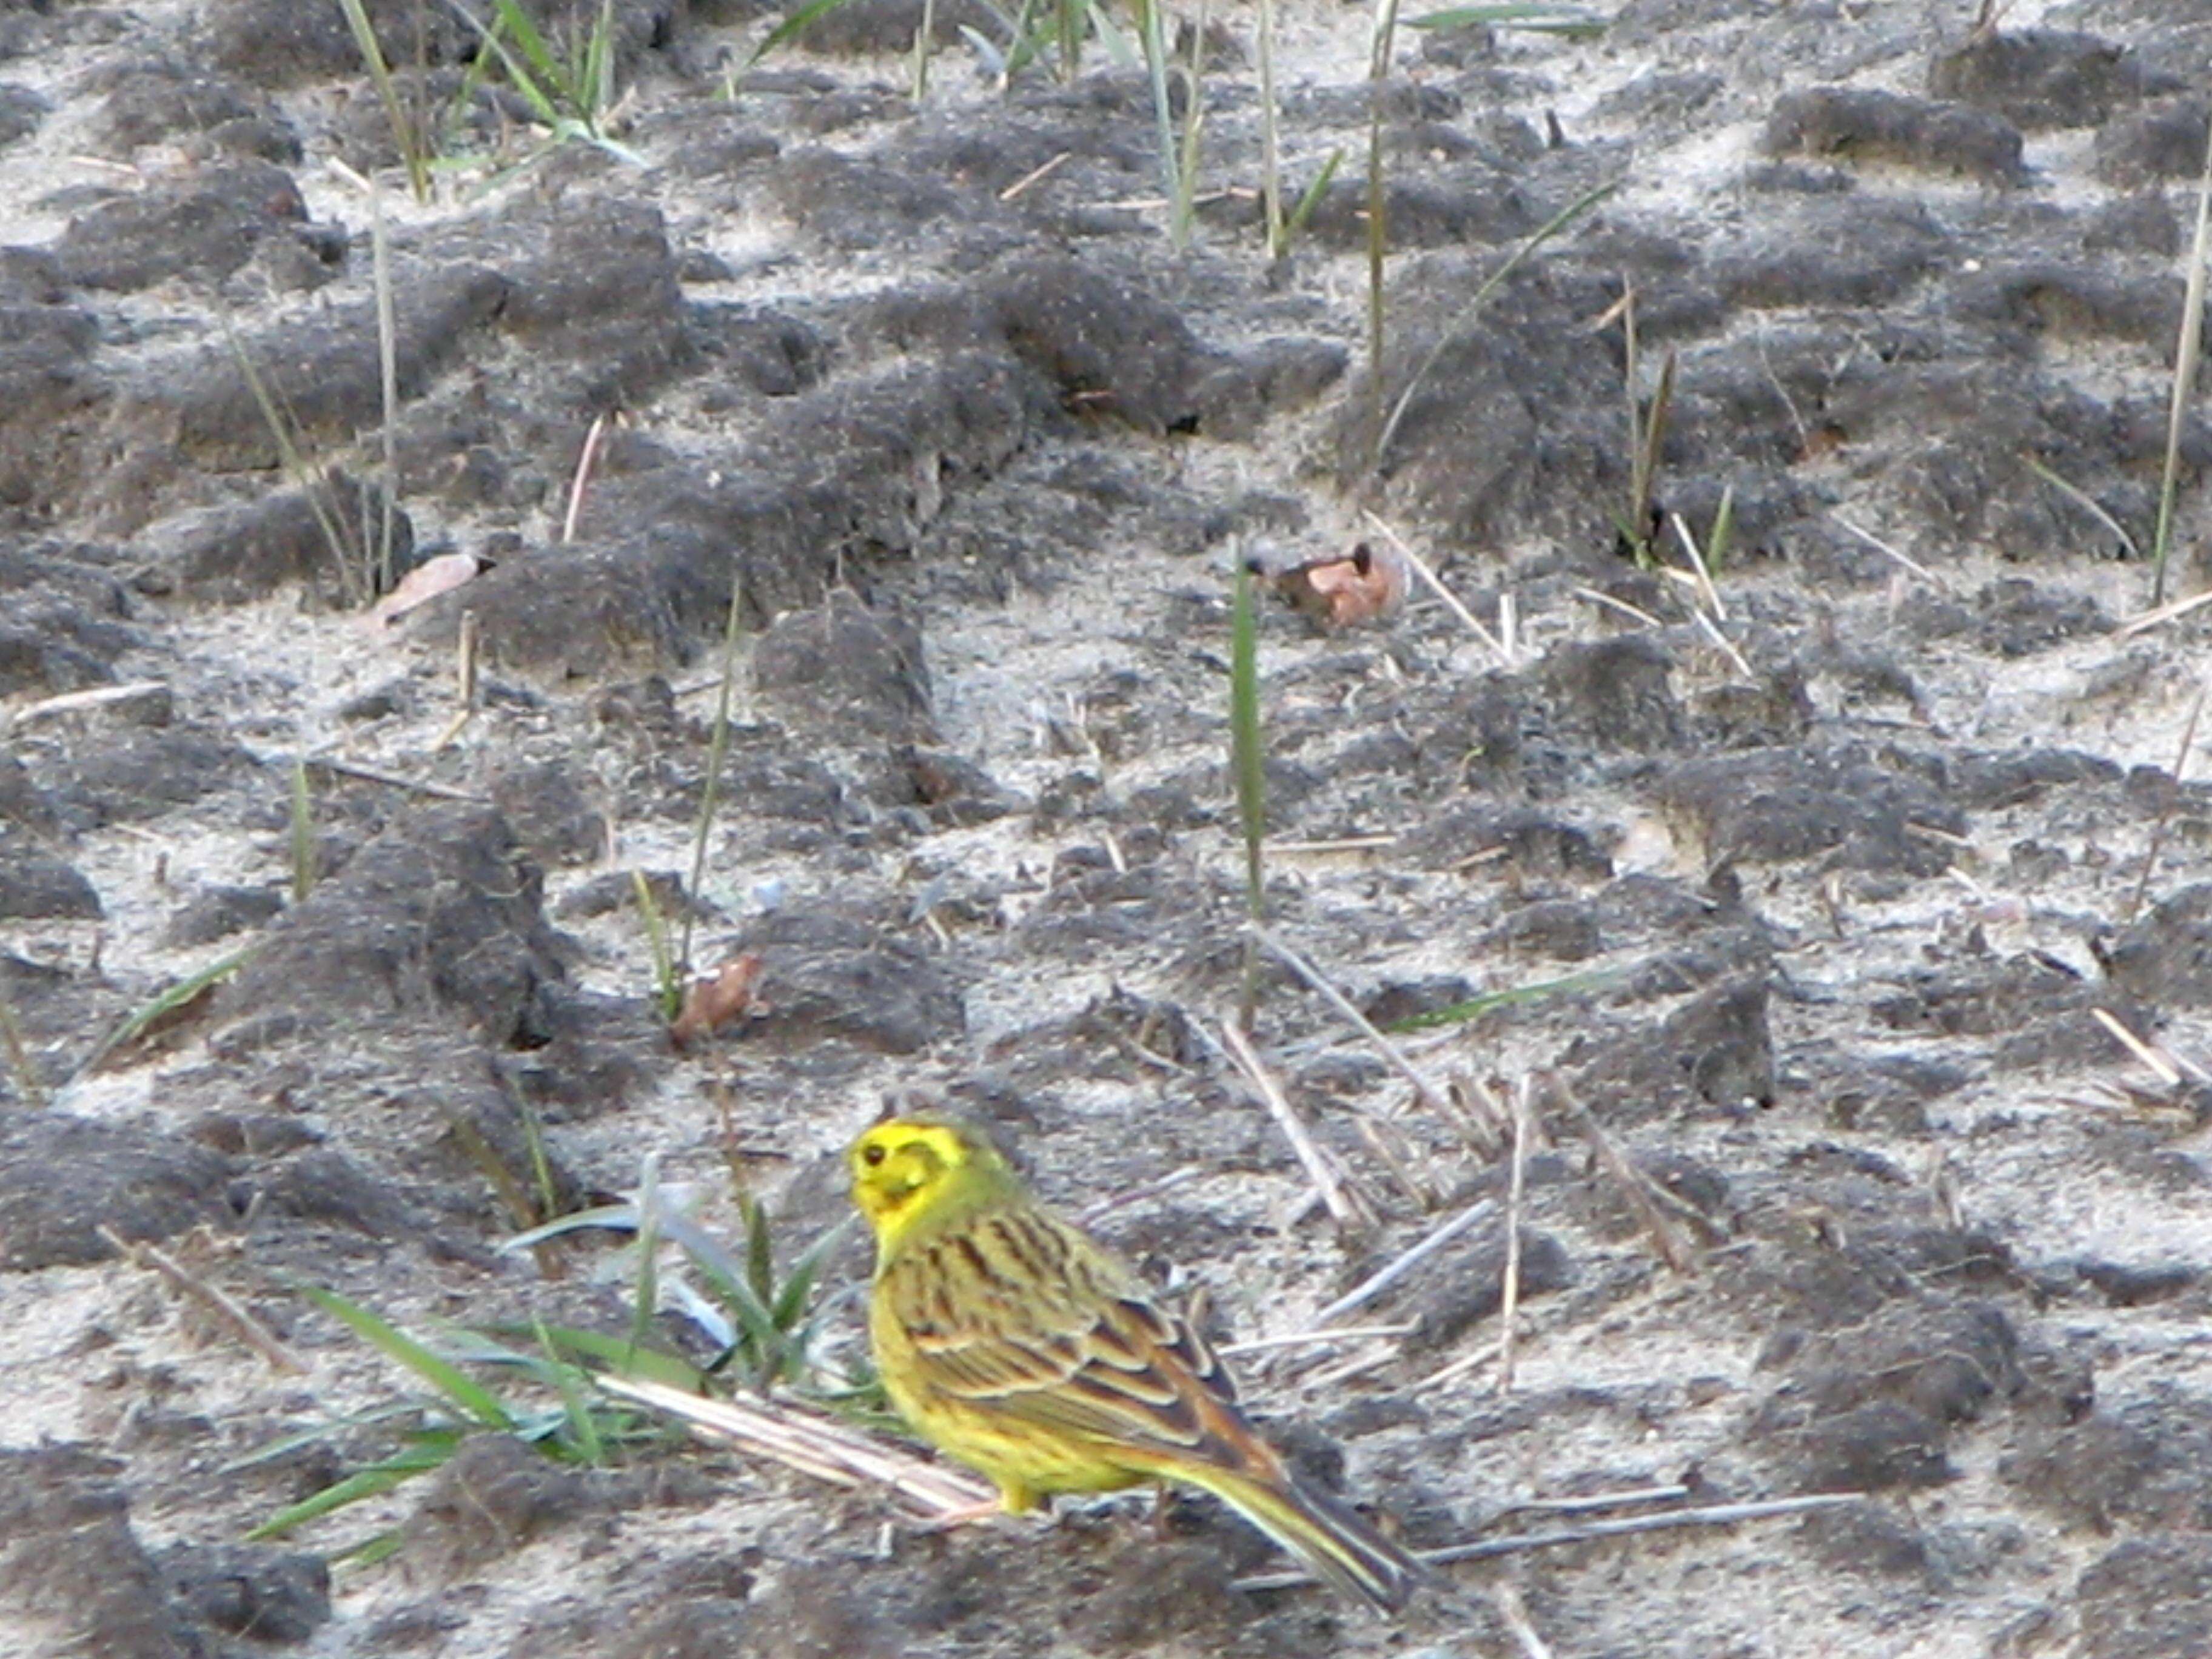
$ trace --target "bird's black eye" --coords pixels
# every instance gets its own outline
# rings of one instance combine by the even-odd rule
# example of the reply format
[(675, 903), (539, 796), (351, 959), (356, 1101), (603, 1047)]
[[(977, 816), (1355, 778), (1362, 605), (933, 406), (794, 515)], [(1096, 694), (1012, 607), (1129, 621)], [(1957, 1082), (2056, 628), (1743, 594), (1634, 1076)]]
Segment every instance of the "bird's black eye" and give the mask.
[(878, 1165), (883, 1162), (885, 1156), (885, 1149), (880, 1145), (871, 1145), (863, 1149), (862, 1158), (865, 1163), (872, 1166)]

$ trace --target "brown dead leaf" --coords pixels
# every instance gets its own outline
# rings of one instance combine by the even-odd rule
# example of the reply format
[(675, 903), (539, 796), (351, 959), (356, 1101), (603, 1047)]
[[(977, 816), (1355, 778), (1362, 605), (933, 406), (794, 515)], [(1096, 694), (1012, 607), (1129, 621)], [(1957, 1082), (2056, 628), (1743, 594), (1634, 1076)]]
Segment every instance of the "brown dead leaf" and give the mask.
[(458, 552), (434, 556), (411, 570), (363, 617), (364, 626), (374, 632), (386, 629), (404, 615), (438, 595), (458, 587), (474, 579), (484, 567), (473, 553)]
[(1408, 591), (1407, 573), (1401, 560), (1391, 549), (1376, 550), (1363, 541), (1347, 558), (1314, 561), (1273, 574), (1275, 590), (1304, 614), (1325, 627), (1341, 628), (1388, 615), (1403, 605)]
[(754, 1007), (753, 990), (763, 969), (759, 955), (747, 952), (726, 963), (710, 975), (695, 980), (685, 994), (681, 1011), (671, 1024), (671, 1036), (680, 1047), (712, 1033)]

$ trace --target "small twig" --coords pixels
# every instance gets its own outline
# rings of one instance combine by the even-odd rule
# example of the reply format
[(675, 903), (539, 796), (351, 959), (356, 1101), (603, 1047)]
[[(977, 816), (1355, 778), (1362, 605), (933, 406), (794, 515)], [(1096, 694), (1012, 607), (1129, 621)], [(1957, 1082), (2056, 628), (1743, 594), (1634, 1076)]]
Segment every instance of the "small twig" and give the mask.
[(1504, 1623), (1519, 1644), (1526, 1659), (1553, 1659), (1553, 1650), (1534, 1627), (1517, 1588), (1509, 1582), (1502, 1582), (1492, 1587), (1492, 1595)]
[(1408, 1394), (1425, 1392), (1468, 1375), (1499, 1355), (1499, 1344), (1492, 1342), (1453, 1361), (1411, 1383), (1406, 1390)]
[(2178, 1066), (2165, 1053), (2140, 1038), (2113, 1014), (2100, 1006), (2089, 1010), (2093, 1017), (2141, 1063), (2154, 1073), (2168, 1089), (2177, 1087), (2182, 1080), (2182, 1074)]
[(564, 545), (574, 539), (587, 485), (600, 444), (607, 416), (603, 413), (595, 416), (589, 428), (573, 475), (560, 539)]
[(1691, 1496), (1692, 1487), (1682, 1484), (1671, 1484), (1597, 1493), (1547, 1498), (1531, 1498), (1505, 1504), (1487, 1518), (1491, 1525), (1510, 1515), (1536, 1513), (1559, 1515), (1589, 1514), (1606, 1510), (1676, 1502)]
[(1572, 590), (1574, 596), (1597, 605), (1620, 612), (1644, 625), (1656, 629), (1663, 626), (1657, 618), (1637, 606), (1597, 590), (1579, 585)]
[(311, 755), (304, 757), (304, 763), (346, 776), (441, 799), (480, 805), (488, 804), (483, 796), (431, 781), (415, 779), (328, 756)]
[(1363, 514), (1375, 532), (1388, 540), (1413, 571), (1442, 599), (1468, 630), (1499, 659), (1502, 666), (1510, 669), (1514, 664), (1505, 647), (1441, 580), (1425, 562), (1379, 516), (1369, 510)]
[(1303, 1330), (1273, 1336), (1256, 1338), (1221, 1346), (1215, 1351), (1224, 1357), (1237, 1357), (1261, 1352), (1301, 1346), (1327, 1345), (1347, 1340), (1400, 1337), (1411, 1334), (1416, 1327), (1412, 1321), (1397, 1323)]
[(1127, 1191), (1109, 1195), (1079, 1212), (1076, 1219), (1088, 1225), (1118, 1210), (1157, 1198), (1185, 1184), (1198, 1176), (1201, 1171), (1194, 1165), (1177, 1169), (1157, 1181)]
[(1062, 151), (1033, 169), (1000, 192), (998, 199), (1002, 203), (1011, 203), (1033, 186), (1048, 178), (1072, 158), (1073, 151)]
[(2115, 629), (2112, 636), (2115, 640), (2124, 639), (2176, 620), (2212, 603), (2212, 588), (2204, 592), (2166, 604), (2134, 617)]
[[(1489, 1559), (1538, 1549), (1583, 1543), (1605, 1538), (1686, 1527), (1732, 1525), (1749, 1521), (1808, 1513), (1866, 1501), (1860, 1493), (1828, 1493), (1781, 1499), (1760, 1500), (1670, 1511), (1656, 1515), (1595, 1521), (1574, 1528), (1513, 1535), (1413, 1553), (1431, 1565)], [(1297, 1571), (1284, 1571), (1232, 1580), (1231, 1589), (1248, 1591), (1289, 1588), (1311, 1582), (1308, 1574)]]
[(1630, 1163), (1593, 1116), (1555, 1073), (1547, 1079), (1550, 1093), (1576, 1120), (1592, 1146), (1601, 1167), (1614, 1180), (1651, 1238), (1660, 1256), (1676, 1273), (1689, 1275), (1696, 1270), (1696, 1255), (1654, 1198), (1650, 1180)]
[[(2162, 808), (2154, 826), (2140, 877), (2121, 920), (2131, 921), (2141, 908), (2162, 848), (2165, 833), (2171, 817), (2171, 800)], [(2180, 785), (2195, 739), (2196, 731), (2212, 681), (2202, 682), (2187, 715), (2172, 774), (2175, 785)]]
[(38, 720), (88, 710), (167, 690), (166, 682), (143, 681), (66, 692), (34, 702), (16, 711), (10, 722), (12, 728), (20, 729)]
[(1312, 1137), (1236, 1023), (1225, 1020), (1221, 1027), (1224, 1045), (1258, 1093), (1263, 1104), (1285, 1133), (1298, 1159), (1318, 1189), (1330, 1216), (1340, 1227), (1354, 1228), (1372, 1221), (1373, 1217), (1364, 1217), (1339, 1172)]
[(120, 1255), (143, 1267), (152, 1268), (173, 1285), (208, 1308), (277, 1370), (295, 1374), (307, 1374), (310, 1369), (243, 1305), (223, 1291), (201, 1279), (151, 1243), (126, 1241), (111, 1227), (102, 1223), (96, 1231)]
[(1865, 530), (1838, 515), (1831, 514), (1831, 518), (1844, 529), (1864, 541), (1912, 574), (1919, 577), (1941, 592), (1945, 585), (1927, 567)]
[(1711, 611), (1716, 622), (1728, 620), (1725, 607), (1696, 541), (1681, 514), (1674, 511), (1668, 516), (1692, 566), (1694, 581), (1701, 603)]
[(1513, 1136), (1510, 1170), (1506, 1224), (1506, 1252), (1501, 1292), (1498, 1345), (1499, 1366), (1496, 1389), (1501, 1395), (1511, 1392), (1514, 1376), (1516, 1333), (1522, 1264), (1521, 1227), (1530, 1115), (1529, 1079), (1524, 1073), (1516, 1087), (1512, 1112)]
[(1395, 1044), (1340, 992), (1302, 955), (1263, 927), (1253, 924), (1247, 930), (1267, 951), (1291, 969), (1376, 1048), (1385, 1061), (1412, 1084), (1419, 1100), (1430, 1109), (1445, 1112), (1450, 1109), (1441, 1091), (1433, 1086)]
[(1305, 841), (1268, 842), (1264, 844), (1267, 853), (1286, 854), (1322, 854), (1373, 850), (1395, 845), (1401, 839), (1400, 835), (1394, 833)]
[(1312, 1328), (1320, 1328), (1373, 1299), (1450, 1242), (1465, 1233), (1496, 1207), (1493, 1200), (1485, 1196), (1439, 1225), (1404, 1253), (1321, 1310), (1314, 1317)]
[(696, 1431), (723, 1439), (832, 1484), (853, 1488), (871, 1483), (886, 1486), (920, 1506), (930, 1521), (973, 1516), (994, 1499), (992, 1487), (966, 1474), (929, 1462), (823, 1417), (779, 1400), (709, 1399), (659, 1384), (601, 1375), (593, 1379), (602, 1391), (639, 1402), (683, 1420)]

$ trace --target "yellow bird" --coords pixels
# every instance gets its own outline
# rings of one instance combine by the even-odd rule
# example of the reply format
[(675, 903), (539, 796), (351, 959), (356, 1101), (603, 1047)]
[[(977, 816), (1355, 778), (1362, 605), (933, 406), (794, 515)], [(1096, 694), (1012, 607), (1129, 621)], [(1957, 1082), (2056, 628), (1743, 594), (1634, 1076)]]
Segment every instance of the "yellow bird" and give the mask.
[(1233, 1382), (1195, 1330), (1157, 1304), (1136, 1274), (1076, 1226), (1036, 1202), (988, 1138), (973, 1127), (935, 1119), (891, 1119), (866, 1130), (848, 1152), (855, 1203), (871, 1223), (878, 1247), (869, 1319), (874, 1358), (891, 1403), (920, 1436), (996, 1483), (1005, 1510), (1023, 1513), (1048, 1494), (1106, 1492), (1158, 1481), (1192, 1486), (1222, 1498), (1334, 1587), (1395, 1610), (1428, 1571), (1346, 1506), (1299, 1482), (1239, 1409)]

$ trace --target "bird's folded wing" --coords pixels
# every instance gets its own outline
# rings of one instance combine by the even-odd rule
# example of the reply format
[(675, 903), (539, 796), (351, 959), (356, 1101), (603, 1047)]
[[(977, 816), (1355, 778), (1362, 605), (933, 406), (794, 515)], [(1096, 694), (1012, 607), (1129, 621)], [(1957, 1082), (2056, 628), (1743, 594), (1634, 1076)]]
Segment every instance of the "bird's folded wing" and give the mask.
[[(1133, 1293), (1084, 1295), (1079, 1282), (1001, 1284), (988, 1274), (956, 1301), (958, 1316), (917, 1321), (908, 1328), (921, 1385), (953, 1402), (1044, 1428), (1182, 1459), (1242, 1464), (1253, 1437), (1237, 1407), (1233, 1387), (1206, 1345), (1185, 1322)], [(978, 1255), (988, 1262), (999, 1254), (987, 1239)]]

